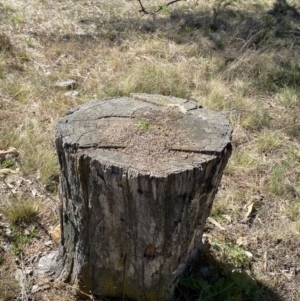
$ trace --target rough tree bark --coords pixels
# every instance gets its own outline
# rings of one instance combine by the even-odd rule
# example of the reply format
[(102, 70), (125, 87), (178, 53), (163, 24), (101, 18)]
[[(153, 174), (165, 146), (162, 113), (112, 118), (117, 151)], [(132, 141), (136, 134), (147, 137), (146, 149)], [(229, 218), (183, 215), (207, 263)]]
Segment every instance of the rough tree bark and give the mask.
[(227, 120), (219, 113), (204, 109), (194, 102), (177, 98), (157, 95), (139, 94), (132, 94), (131, 97), (122, 97), (95, 101), (80, 106), (70, 111), (65, 118), (59, 119), (56, 129), (56, 146), (61, 168), (61, 189), (62, 211), (61, 217), (62, 237), (54, 271), (59, 278), (71, 282), (78, 281), (83, 291), (108, 297), (150, 301), (171, 300), (178, 277), (193, 260), (201, 248), (203, 228), (210, 211), (225, 166), (231, 153), (231, 129)]

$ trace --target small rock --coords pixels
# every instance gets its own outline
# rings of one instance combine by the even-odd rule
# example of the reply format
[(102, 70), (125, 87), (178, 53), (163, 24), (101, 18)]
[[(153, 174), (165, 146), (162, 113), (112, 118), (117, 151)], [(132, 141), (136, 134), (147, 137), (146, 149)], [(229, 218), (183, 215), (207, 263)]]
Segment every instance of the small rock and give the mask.
[(5, 231), (5, 235), (9, 237), (13, 234), (12, 233), (11, 229), (7, 228)]
[(48, 247), (52, 247), (53, 246), (53, 242), (50, 240), (46, 242), (45, 241), (45, 246)]
[(249, 258), (252, 259), (253, 258), (253, 254), (252, 253), (248, 251), (244, 251), (245, 255)]
[(27, 275), (32, 275), (33, 273), (33, 269), (30, 267), (26, 267), (24, 270), (24, 274)]
[(69, 91), (64, 94), (67, 98), (68, 97), (74, 98), (78, 96), (79, 94), (79, 92), (75, 90), (71, 91)]
[(17, 269), (15, 273), (15, 278), (21, 285), (22, 287), (23, 278), (24, 280), (24, 275), (21, 269)]
[(78, 87), (78, 83), (74, 80), (73, 80), (69, 79), (71, 80), (61, 81), (56, 83), (55, 86), (56, 87), (61, 89), (65, 89), (74, 90)]
[(31, 289), (31, 293), (35, 293), (39, 291), (40, 289), (38, 285), (33, 285)]
[(49, 273), (53, 264), (58, 253), (57, 251), (53, 251), (46, 255), (40, 258), (40, 259), (36, 267), (36, 274), (39, 276), (45, 275), (45, 274)]
[[(4, 222), (0, 222), (0, 228), (8, 228), (9, 226), (9, 224)], [(0, 214), (0, 218), (4, 217), (2, 216), (4, 215)]]
[(38, 194), (37, 190), (35, 189), (31, 189), (32, 196), (35, 198)]
[(7, 252), (8, 250), (9, 252), (10, 246), (8, 243), (4, 242), (2, 242), (0, 248), (1, 248), (5, 251)]

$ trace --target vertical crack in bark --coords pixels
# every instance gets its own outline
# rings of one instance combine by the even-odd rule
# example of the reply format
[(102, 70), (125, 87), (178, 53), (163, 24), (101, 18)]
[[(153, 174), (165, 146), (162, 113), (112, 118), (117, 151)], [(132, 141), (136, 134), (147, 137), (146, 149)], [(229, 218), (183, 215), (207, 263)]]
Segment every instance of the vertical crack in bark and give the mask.
[(123, 301), (125, 301), (126, 293), (126, 272), (127, 258), (127, 254), (126, 252), (124, 258), (123, 263), (124, 267), (123, 268)]

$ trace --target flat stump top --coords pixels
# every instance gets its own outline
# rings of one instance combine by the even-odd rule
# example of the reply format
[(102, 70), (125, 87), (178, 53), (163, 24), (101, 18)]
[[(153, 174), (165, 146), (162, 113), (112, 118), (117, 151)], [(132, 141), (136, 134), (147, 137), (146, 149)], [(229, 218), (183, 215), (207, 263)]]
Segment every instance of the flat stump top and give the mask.
[(94, 101), (77, 107), (68, 112), (66, 117), (59, 119), (56, 128), (56, 139), (60, 139), (64, 149), (68, 149), (82, 153), (104, 164), (123, 168), (129, 171), (155, 175), (166, 175), (201, 166), (202, 163), (222, 154), (223, 150), (230, 144), (232, 130), (226, 118), (220, 113), (205, 109), (193, 101), (167, 96), (144, 94), (131, 94), (130, 97), (120, 97)]

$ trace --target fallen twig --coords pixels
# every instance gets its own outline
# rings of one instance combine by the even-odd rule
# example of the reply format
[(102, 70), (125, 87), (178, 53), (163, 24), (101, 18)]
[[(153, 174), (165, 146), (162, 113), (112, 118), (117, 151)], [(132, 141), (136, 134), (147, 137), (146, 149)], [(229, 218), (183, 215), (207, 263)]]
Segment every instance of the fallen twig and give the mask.
[(183, 1), (187, 1), (185, 0), (173, 0), (163, 5), (160, 5), (157, 10), (152, 11), (148, 11), (143, 5), (141, 1), (142, 0), (137, 0), (139, 3), (141, 8), (140, 8), (139, 12), (146, 14), (153, 14), (157, 13), (162, 10), (163, 10), (163, 8), (171, 5), (177, 2)]

